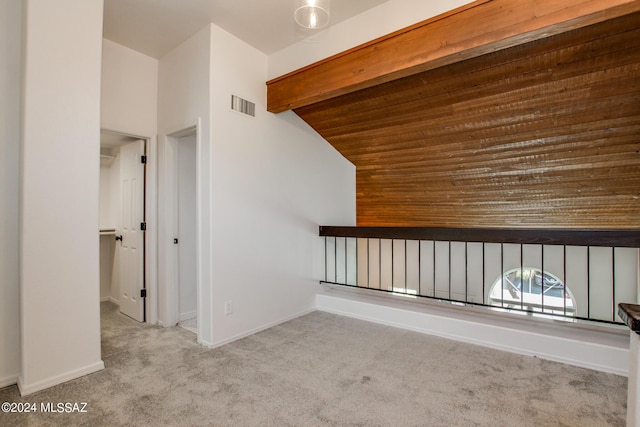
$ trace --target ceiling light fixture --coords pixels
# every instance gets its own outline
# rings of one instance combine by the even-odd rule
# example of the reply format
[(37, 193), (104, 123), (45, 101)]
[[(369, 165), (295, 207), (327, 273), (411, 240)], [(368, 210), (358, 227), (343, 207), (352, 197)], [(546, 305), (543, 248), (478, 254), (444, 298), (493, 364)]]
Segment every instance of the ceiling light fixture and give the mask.
[(296, 7), (294, 13), (294, 20), (301, 26), (310, 29), (317, 29), (322, 28), (328, 25), (330, 18), (330, 0), (296, 0)]

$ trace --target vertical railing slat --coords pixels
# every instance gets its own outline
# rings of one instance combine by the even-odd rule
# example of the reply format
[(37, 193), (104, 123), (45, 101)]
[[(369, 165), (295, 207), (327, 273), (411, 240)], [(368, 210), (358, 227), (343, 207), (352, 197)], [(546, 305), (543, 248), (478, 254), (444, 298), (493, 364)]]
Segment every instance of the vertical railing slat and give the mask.
[(486, 300), (485, 291), (486, 293), (485, 286), (485, 280), (486, 282), (485, 274), (486, 276), (485, 267), (485, 260), (486, 262), (485, 255), (485, 242), (482, 242), (482, 302), (483, 304), (487, 302)]
[(501, 266), (500, 270), (501, 286), (501, 307), (504, 307), (504, 244), (500, 243)]
[(421, 242), (422, 241), (418, 240), (418, 295), (422, 295), (421, 286), (422, 268), (421, 270), (422, 265), (421, 252)]
[(382, 239), (378, 239), (379, 258), (378, 261), (379, 272), (378, 281), (378, 289), (382, 289)]
[(327, 245), (327, 241), (328, 237), (326, 235), (324, 238), (324, 252), (325, 258), (324, 256), (325, 268), (325, 274), (324, 276), (326, 282), (328, 279), (328, 262)]
[(334, 264), (334, 270), (335, 280), (336, 284), (338, 282), (338, 278), (337, 273), (338, 268), (337, 249), (337, 237), (334, 237), (334, 259), (335, 257)]
[[(566, 316), (566, 312), (567, 306), (566, 308), (567, 282), (567, 272), (566, 274), (567, 268), (567, 267), (566, 245), (563, 245), (563, 289), (562, 293), (563, 305), (563, 315)], [(577, 304), (574, 300), (574, 305), (576, 305), (575, 309), (573, 310), (577, 310)]]
[(591, 266), (590, 257), (590, 246), (587, 246), (587, 300), (586, 298), (587, 306), (587, 318), (591, 318), (590, 313), (591, 309), (590, 304), (590, 290), (591, 286), (590, 281), (591, 274), (590, 270)]
[(448, 299), (451, 299), (452, 277), (452, 258), (451, 245), (451, 241), (448, 241)]
[(395, 273), (394, 262), (394, 240), (396, 239), (391, 239), (391, 291), (393, 292), (395, 289), (395, 282), (394, 277)]
[(436, 290), (436, 243), (434, 239), (433, 241), (433, 298), (437, 297)]
[(344, 276), (343, 283), (348, 285), (347, 262), (348, 254), (347, 243), (348, 237), (342, 237), (341, 244), (343, 252), (343, 256), (342, 261), (343, 261), (343, 265), (341, 265), (341, 275), (343, 272)]
[(542, 272), (541, 283), (541, 310), (543, 314), (545, 310), (544, 301), (544, 286), (545, 282), (544, 278), (545, 276), (545, 272), (544, 265), (545, 267), (544, 256), (544, 249), (545, 245), (541, 245), (541, 268)]
[(464, 297), (465, 302), (469, 302), (468, 293), (468, 243), (464, 241), (465, 247), (465, 299)]
[(524, 271), (523, 267), (524, 257), (524, 253), (523, 244), (520, 244), (520, 308), (524, 310), (524, 287), (523, 283), (524, 277), (523, 275)]
[(612, 257), (612, 316), (611, 321), (615, 321), (616, 311), (616, 295), (615, 291), (616, 279), (615, 269), (616, 271), (615, 254), (615, 247), (613, 247), (612, 249), (611, 247)]
[(370, 239), (368, 238), (366, 239), (367, 245), (367, 261), (366, 265), (367, 273), (367, 288), (370, 288)]

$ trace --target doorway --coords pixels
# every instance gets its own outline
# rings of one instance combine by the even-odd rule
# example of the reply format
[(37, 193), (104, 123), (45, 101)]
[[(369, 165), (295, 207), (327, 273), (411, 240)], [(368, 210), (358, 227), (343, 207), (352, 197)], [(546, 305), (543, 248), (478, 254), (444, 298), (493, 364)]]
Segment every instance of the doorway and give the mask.
[(178, 161), (176, 179), (177, 177), (177, 220), (177, 236), (174, 242), (177, 246), (178, 252), (178, 298), (179, 312), (178, 325), (197, 334), (197, 293), (196, 238), (197, 234), (196, 217), (196, 133), (194, 132), (177, 138), (177, 145)]
[(159, 288), (164, 291), (164, 309), (160, 319), (164, 326), (181, 326), (197, 334), (199, 340), (202, 326), (201, 293), (201, 280), (199, 272), (201, 255), (200, 198), (199, 162), (200, 154), (198, 126), (197, 124), (167, 135), (162, 150), (163, 166), (159, 173), (164, 183), (164, 188), (159, 209), (163, 214), (160, 240), (167, 242), (167, 246), (161, 245), (159, 255), (163, 269)]
[(145, 322), (145, 300), (146, 296), (145, 275), (145, 254), (146, 244), (145, 231), (147, 227), (145, 216), (146, 197), (146, 160), (147, 140), (139, 137), (101, 130), (100, 167), (100, 293), (101, 301), (111, 301), (119, 305), (120, 312), (140, 322)]

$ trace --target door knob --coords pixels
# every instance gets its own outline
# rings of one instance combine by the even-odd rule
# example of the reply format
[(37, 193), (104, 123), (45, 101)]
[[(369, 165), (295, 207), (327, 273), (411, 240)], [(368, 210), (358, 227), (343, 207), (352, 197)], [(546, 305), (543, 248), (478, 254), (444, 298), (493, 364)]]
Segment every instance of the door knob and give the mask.
[(115, 238), (116, 241), (123, 241), (123, 236), (121, 235), (116, 235)]

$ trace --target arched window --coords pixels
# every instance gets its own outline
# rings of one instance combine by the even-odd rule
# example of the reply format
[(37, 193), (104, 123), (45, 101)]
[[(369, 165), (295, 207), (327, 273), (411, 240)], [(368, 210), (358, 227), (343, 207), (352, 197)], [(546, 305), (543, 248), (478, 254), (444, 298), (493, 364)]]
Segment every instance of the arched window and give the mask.
[(506, 272), (493, 283), (488, 295), (488, 305), (519, 309), (534, 312), (572, 316), (576, 316), (576, 307), (575, 300), (571, 292), (560, 279), (547, 272), (544, 273), (544, 279), (540, 269), (524, 267), (511, 270)]

